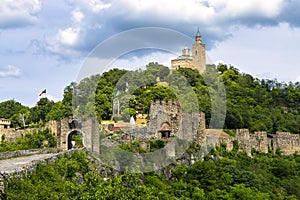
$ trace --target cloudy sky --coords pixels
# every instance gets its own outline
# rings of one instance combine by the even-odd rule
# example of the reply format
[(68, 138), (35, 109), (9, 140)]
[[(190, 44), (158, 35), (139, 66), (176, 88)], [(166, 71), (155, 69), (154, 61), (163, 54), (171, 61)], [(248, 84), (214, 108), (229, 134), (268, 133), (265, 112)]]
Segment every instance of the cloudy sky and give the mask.
[[(292, 0), (194, 0), (83, 0), (1, 0), (0, 7), (0, 101), (13, 99), (31, 107), (38, 101), (38, 95), (43, 89), (47, 88), (47, 97), (53, 100), (60, 100), (65, 86), (77, 79), (83, 64), (96, 46), (125, 31), (147, 27), (156, 27), (174, 30), (193, 38), (198, 27), (207, 46), (207, 53), (213, 62), (220, 60), (236, 67), (242, 72), (249, 73), (258, 78), (276, 79), (280, 81), (300, 81), (300, 1)], [(182, 47), (182, 43), (172, 43), (169, 47), (174, 47), (174, 52), (158, 51), (152, 50), (139, 53), (124, 55), (112, 55), (118, 60), (110, 65), (114, 67), (135, 68), (145, 64), (149, 61), (156, 61), (166, 64), (179, 53)], [(103, 54), (99, 54), (97, 59), (106, 59)], [(118, 43), (114, 42), (114, 48), (118, 47)], [(106, 70), (107, 66), (96, 66), (102, 68)], [(141, 38), (147, 44), (147, 38)], [(157, 41), (162, 40), (157, 35)], [(188, 42), (187, 47), (192, 45)], [(140, 37), (136, 36), (136, 41)]]

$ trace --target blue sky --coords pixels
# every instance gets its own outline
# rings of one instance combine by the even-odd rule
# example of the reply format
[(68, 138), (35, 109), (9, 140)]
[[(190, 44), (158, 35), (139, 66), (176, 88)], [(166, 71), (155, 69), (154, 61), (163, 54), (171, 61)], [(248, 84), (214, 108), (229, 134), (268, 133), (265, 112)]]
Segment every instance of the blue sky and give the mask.
[[(0, 101), (13, 99), (31, 107), (40, 99), (38, 95), (45, 87), (47, 91), (47, 97), (56, 101), (61, 99), (64, 87), (75, 80), (85, 59), (96, 46), (110, 37), (121, 32), (136, 28), (151, 27), (157, 27), (166, 28), (178, 31), (192, 38), (199, 26), (204, 42), (207, 46), (207, 53), (213, 62), (220, 60), (236, 67), (242, 72), (249, 73), (256, 77), (272, 79), (276, 78), (280, 81), (300, 81), (300, 0), (270, 0), (266, 1), (256, 0), (175, 0), (171, 1), (167, 0), (73, 0), (1, 0), (0, 7)], [(135, 68), (145, 64), (149, 61), (157, 61), (164, 64), (169, 65), (170, 59), (177, 56), (163, 51), (150, 51), (146, 53), (120, 57), (111, 67)], [(183, 46), (179, 43), (173, 44), (175, 53), (180, 54), (180, 50)]]

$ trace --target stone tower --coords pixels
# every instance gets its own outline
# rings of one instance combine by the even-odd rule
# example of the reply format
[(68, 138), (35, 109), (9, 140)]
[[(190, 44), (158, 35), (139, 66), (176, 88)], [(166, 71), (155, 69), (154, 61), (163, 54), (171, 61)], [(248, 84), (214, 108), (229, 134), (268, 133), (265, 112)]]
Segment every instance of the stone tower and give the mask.
[(201, 74), (205, 72), (206, 68), (206, 53), (205, 44), (202, 43), (202, 37), (200, 33), (199, 28), (196, 34), (195, 39), (196, 43), (192, 45), (192, 51), (193, 57), (192, 64), (200, 73)]
[(177, 70), (181, 68), (189, 68), (196, 69), (202, 74), (205, 72), (206, 68), (206, 53), (205, 44), (202, 43), (202, 37), (200, 33), (199, 28), (198, 30), (195, 37), (195, 44), (192, 45), (192, 55), (190, 55), (190, 49), (186, 46), (182, 51), (182, 55), (175, 59), (171, 60), (171, 69)]
[(177, 135), (182, 139), (186, 139), (190, 141), (194, 141), (200, 144), (204, 141), (205, 123), (205, 114), (201, 112), (190, 113), (186, 113), (182, 111), (181, 107), (180, 102), (171, 100), (167, 101), (160, 101), (158, 100), (154, 102), (151, 102), (150, 111), (150, 121), (148, 127), (149, 133), (154, 133), (157, 138), (167, 138), (173, 135)]

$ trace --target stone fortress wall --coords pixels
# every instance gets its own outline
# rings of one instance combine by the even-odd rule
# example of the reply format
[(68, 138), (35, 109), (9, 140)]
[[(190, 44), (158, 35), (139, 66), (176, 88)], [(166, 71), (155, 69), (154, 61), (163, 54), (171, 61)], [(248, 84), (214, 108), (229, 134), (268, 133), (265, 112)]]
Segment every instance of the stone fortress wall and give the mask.
[[(208, 146), (209, 145), (214, 145), (219, 146), (222, 142), (227, 144), (227, 150), (232, 150), (235, 139), (239, 145), (239, 150), (244, 151), (249, 155), (251, 155), (251, 150), (254, 149), (266, 153), (270, 151), (275, 152), (280, 149), (284, 155), (289, 155), (300, 151), (300, 138), (298, 134), (294, 134), (282, 132), (278, 132), (275, 134), (269, 134), (263, 131), (260, 132), (250, 133), (248, 129), (242, 129), (236, 130), (235, 136), (230, 136), (221, 130), (206, 129), (205, 124), (205, 114), (201, 112), (199, 113), (186, 113), (182, 112), (179, 102), (175, 101), (161, 101), (157, 100), (152, 102), (149, 117), (150, 117), (149, 122), (147, 127), (140, 128), (138, 127), (133, 128), (120, 135), (120, 140), (138, 140), (142, 141), (151, 139), (164, 138), (175, 136), (192, 141), (200, 145)], [(77, 131), (83, 132), (83, 139), (84, 146), (99, 154), (100, 143), (99, 140), (99, 125), (95, 122), (90, 120), (80, 122), (83, 124), (82, 128), (77, 126), (71, 127), (69, 126), (74, 122), (69, 119), (64, 119), (60, 120), (47, 122), (44, 128), (49, 128), (57, 138), (57, 148), (68, 149), (68, 137), (72, 132)], [(4, 137), (6, 141), (14, 142), (17, 138), (22, 137), (27, 133), (42, 129), (33, 129), (17, 130), (0, 125), (0, 142)]]
[(6, 141), (11, 142), (15, 142), (17, 138), (20, 138), (24, 136), (28, 133), (35, 132), (41, 130), (45, 130), (46, 128), (50, 129), (50, 130), (57, 139), (57, 145), (56, 147), (60, 149), (67, 150), (71, 149), (70, 145), (71, 141), (71, 137), (73, 133), (79, 132), (82, 134), (83, 146), (95, 153), (99, 153), (100, 146), (99, 137), (99, 126), (98, 121), (91, 119), (86, 120), (74, 119), (69, 119), (65, 118), (60, 120), (52, 121), (47, 122), (44, 127), (40, 128), (32, 128), (17, 130), (8, 126), (4, 126), (3, 124), (0, 124), (0, 143), (3, 139)]
[(36, 128), (32, 128), (24, 130), (24, 129), (17, 130), (13, 128), (8, 127), (4, 127), (4, 126), (0, 124), (0, 143), (3, 140), (9, 142), (15, 142), (17, 138), (20, 138), (24, 136), (25, 134), (37, 131), (42, 129)]
[[(298, 152), (300, 153), (300, 138), (298, 134), (293, 134), (285, 132), (278, 132), (275, 134), (269, 134), (264, 131), (250, 133), (248, 129), (237, 129), (235, 136), (230, 136), (221, 130), (207, 129), (205, 127), (205, 114), (201, 112), (189, 114), (181, 111), (179, 102), (175, 101), (160, 101), (158, 100), (151, 103), (149, 128), (150, 132), (155, 132), (155, 138), (162, 138), (162, 132), (169, 128), (171, 135), (177, 135), (183, 138), (190, 133), (193, 133), (194, 138), (187, 138), (189, 139), (193, 139), (197, 144), (206, 146), (209, 145), (220, 146), (222, 142), (227, 144), (227, 150), (232, 150), (235, 139), (239, 145), (239, 150), (244, 151), (250, 156), (252, 149), (265, 153), (271, 151), (275, 153), (277, 150), (281, 150), (283, 154), (288, 155)], [(170, 125), (169, 127), (164, 125)]]
[[(247, 153), (247, 155), (251, 156), (251, 150), (254, 149), (263, 153), (267, 153), (270, 151), (274, 153), (278, 150), (281, 150), (284, 155), (289, 155), (293, 154), (297, 152), (300, 153), (300, 138), (298, 134), (293, 134), (285, 132), (278, 132), (275, 134), (268, 134), (267, 132), (263, 131), (258, 132), (250, 133), (248, 129), (237, 129), (235, 136), (230, 136), (226, 134), (219, 135), (207, 133), (205, 137), (205, 141), (206, 145), (213, 144), (216, 146), (220, 146), (223, 143), (227, 143), (226, 150), (233, 150), (233, 141), (237, 141), (239, 146), (239, 150), (243, 151)], [(211, 130), (207, 132), (214, 132)]]
[(128, 133), (132, 135), (131, 139), (147, 139), (164, 138), (168, 138), (173, 136), (177, 136), (181, 138), (186, 139), (190, 141), (203, 141), (203, 137), (201, 140), (201, 136), (203, 136), (205, 129), (205, 114), (201, 112), (187, 113), (183, 112), (179, 102), (170, 100), (168, 101), (161, 100), (157, 100), (151, 102), (148, 125), (142, 128), (136, 127), (129, 130), (125, 130), (125, 134)]

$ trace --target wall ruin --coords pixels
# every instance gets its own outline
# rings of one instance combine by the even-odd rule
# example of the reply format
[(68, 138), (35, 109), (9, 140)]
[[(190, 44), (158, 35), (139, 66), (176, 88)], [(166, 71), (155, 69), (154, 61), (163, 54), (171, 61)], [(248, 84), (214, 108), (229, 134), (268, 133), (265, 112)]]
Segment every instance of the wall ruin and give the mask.
[(263, 131), (253, 133), (250, 133), (248, 129), (237, 129), (235, 136), (206, 134), (206, 139), (205, 143), (206, 145), (210, 144), (208, 140), (213, 140), (210, 138), (215, 138), (216, 142), (215, 141), (215, 146), (220, 146), (222, 142), (227, 144), (227, 150), (232, 150), (233, 146), (233, 141), (237, 141), (239, 146), (239, 150), (247, 153), (247, 155), (251, 156), (251, 150), (254, 149), (263, 153), (273, 152), (274, 154), (278, 149), (285, 155), (290, 155), (297, 152), (300, 152), (300, 139), (299, 135), (285, 132), (278, 132), (275, 134), (268, 134), (267, 132)]

